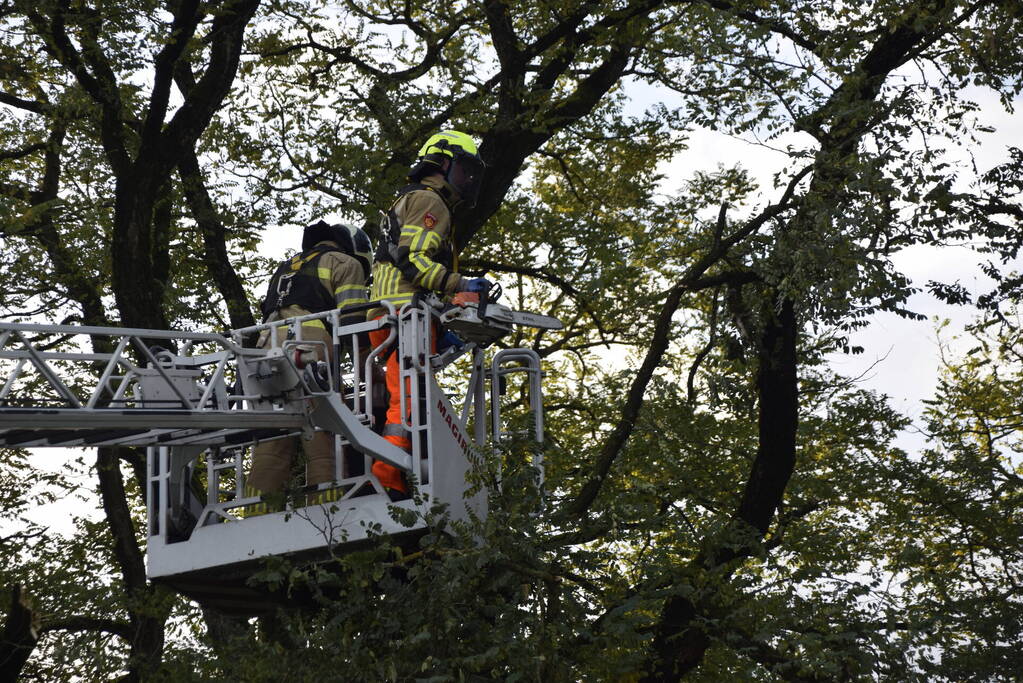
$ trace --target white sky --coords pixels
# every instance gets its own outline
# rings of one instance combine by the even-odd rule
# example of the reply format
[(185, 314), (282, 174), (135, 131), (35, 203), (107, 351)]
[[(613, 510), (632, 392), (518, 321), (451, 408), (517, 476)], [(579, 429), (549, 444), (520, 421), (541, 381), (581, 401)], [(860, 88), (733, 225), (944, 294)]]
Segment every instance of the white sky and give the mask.
[[(846, 377), (864, 376), (860, 385), (890, 396), (895, 409), (915, 420), (922, 415), (922, 400), (932, 397), (937, 381), (940, 362), (938, 351), (937, 321), (947, 319), (951, 322), (941, 336), (952, 351), (962, 353), (974, 345), (964, 338), (953, 340), (976, 317), (973, 306), (949, 306), (928, 293), (924, 286), (931, 280), (949, 283), (958, 281), (976, 297), (990, 290), (994, 283), (979, 269), (986, 257), (966, 247), (930, 247), (921, 245), (905, 249), (894, 256), (894, 265), (922, 291), (909, 299), (908, 309), (929, 317), (929, 321), (910, 321), (889, 313), (875, 314), (868, 326), (852, 335), (852, 344), (864, 347), (865, 353), (856, 355), (834, 354), (830, 359), (834, 369)], [(770, 190), (773, 173), (781, 169), (786, 161), (784, 154), (766, 146), (700, 128), (690, 136), (688, 149), (663, 167), (665, 192), (677, 186), (696, 171), (712, 172), (720, 166), (728, 167), (739, 163), (752, 174), (766, 190), (768, 199), (777, 197), (779, 192)], [(981, 104), (981, 122), (995, 128), (994, 132), (983, 136), (981, 144), (970, 149), (979, 170), (983, 172), (1008, 159), (1007, 149), (1023, 140), (1023, 116), (1006, 112), (997, 98), (984, 91), (966, 92)], [(788, 143), (800, 148), (810, 138), (806, 134), (792, 133), (771, 141), (771, 146), (782, 150)], [(902, 434), (898, 444), (907, 449), (919, 448), (925, 442), (917, 433)], [(1005, 267), (1023, 270), (1023, 257)], [(952, 157), (967, 162), (967, 150), (961, 150)], [(1023, 106), (1023, 97), (1014, 103)]]

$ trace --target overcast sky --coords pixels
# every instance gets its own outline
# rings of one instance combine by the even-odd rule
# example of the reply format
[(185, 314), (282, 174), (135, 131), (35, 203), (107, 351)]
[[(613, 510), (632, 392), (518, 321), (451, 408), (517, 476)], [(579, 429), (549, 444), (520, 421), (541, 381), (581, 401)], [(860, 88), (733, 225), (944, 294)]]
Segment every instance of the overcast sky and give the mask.
[[(892, 260), (921, 292), (910, 297), (908, 309), (929, 317), (927, 321), (910, 321), (889, 313), (876, 314), (866, 328), (855, 333), (851, 342), (865, 349), (864, 353), (856, 355), (835, 354), (831, 358), (833, 369), (847, 377), (864, 376), (860, 385), (891, 396), (894, 407), (915, 420), (922, 414), (922, 400), (931, 397), (936, 386), (940, 359), (938, 352), (937, 321), (948, 319), (951, 325), (941, 334), (952, 350), (962, 353), (972, 346), (967, 339), (952, 340), (974, 319), (975, 309), (969, 306), (949, 306), (925, 291), (927, 281), (959, 282), (975, 296), (991, 290), (992, 282), (979, 268), (987, 258), (965, 246), (955, 247), (914, 246), (897, 253)], [(742, 165), (759, 180), (761, 187), (770, 188), (772, 175), (785, 164), (785, 155), (761, 144), (705, 130), (698, 130), (689, 138), (689, 148), (665, 166), (665, 189), (674, 187), (697, 171), (714, 171), (720, 166)], [(1023, 136), (1023, 115), (1008, 113), (993, 95), (976, 90), (968, 94), (982, 104), (979, 115), (983, 123), (996, 129), (993, 133), (983, 134), (980, 146), (950, 151), (951, 157), (966, 163), (971, 153), (981, 173), (1007, 160), (1009, 146), (1019, 146)], [(770, 142), (771, 146), (781, 149), (790, 143), (802, 146), (809, 137), (805, 134), (792, 134)], [(911, 432), (899, 440), (904, 448), (919, 448), (924, 441)], [(1008, 268), (1023, 269), (1023, 259), (1018, 259)], [(768, 198), (777, 197), (778, 192), (769, 192)], [(1023, 98), (1017, 98), (1016, 106), (1023, 105)]]

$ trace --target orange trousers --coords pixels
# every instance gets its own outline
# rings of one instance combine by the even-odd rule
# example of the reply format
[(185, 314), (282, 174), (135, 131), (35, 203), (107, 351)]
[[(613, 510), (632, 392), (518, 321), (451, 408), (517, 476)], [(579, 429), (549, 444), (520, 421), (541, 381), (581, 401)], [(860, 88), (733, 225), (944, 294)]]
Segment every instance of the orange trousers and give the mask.
[[(399, 355), (393, 346), (391, 351), (386, 351), (385, 382), (388, 393), (388, 407), (382, 435), (384, 439), (410, 453), (413, 447), (408, 434), (402, 423), (400, 374)], [(372, 472), (384, 487), (405, 493), (409, 490), (400, 469), (381, 461), (373, 461)], [(369, 332), (370, 342), (373, 348), (385, 342), (391, 330), (386, 327)], [(407, 381), (404, 391), (406, 402), (406, 414), (411, 413), (411, 390)], [(431, 352), (436, 352), (436, 328), (431, 336)]]

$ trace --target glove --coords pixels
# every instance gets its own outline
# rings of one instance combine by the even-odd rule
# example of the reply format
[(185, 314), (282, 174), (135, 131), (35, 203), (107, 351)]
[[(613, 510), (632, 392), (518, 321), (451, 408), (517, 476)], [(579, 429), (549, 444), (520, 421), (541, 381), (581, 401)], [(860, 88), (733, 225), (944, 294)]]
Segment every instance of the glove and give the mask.
[(465, 346), (465, 342), (454, 333), (451, 331), (445, 331), (443, 335), (437, 340), (437, 349), (438, 353), (442, 352), (451, 347), (461, 349)]
[(471, 278), (462, 282), (462, 291), (478, 293), (483, 292), (490, 289), (491, 284), (486, 278)]
[(437, 345), (437, 353), (441, 353), (451, 347), (454, 347), (459, 350), (465, 347), (465, 342), (454, 333), (450, 331), (446, 331), (438, 340)]

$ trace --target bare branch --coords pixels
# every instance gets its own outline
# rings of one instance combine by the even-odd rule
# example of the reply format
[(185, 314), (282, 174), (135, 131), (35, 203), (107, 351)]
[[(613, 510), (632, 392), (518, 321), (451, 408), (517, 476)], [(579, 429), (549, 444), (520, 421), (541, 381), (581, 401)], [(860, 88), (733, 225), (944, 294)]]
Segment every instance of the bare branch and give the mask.
[(736, 3), (723, 0), (706, 0), (706, 4), (717, 9), (723, 10), (750, 23), (767, 29), (790, 40), (795, 44), (817, 55), (818, 44), (806, 36), (801, 34), (797, 30), (780, 19), (771, 17), (764, 17), (752, 11), (738, 8)]
[(130, 624), (112, 619), (106, 618), (77, 615), (62, 618), (48, 619), (43, 621), (39, 629), (40, 635), (56, 631), (81, 632), (103, 632), (119, 636), (127, 641), (131, 641), (133, 634)]
[(0, 151), (0, 161), (23, 158), (46, 148), (46, 143), (35, 143), (18, 149), (5, 151)]
[(49, 103), (23, 99), (5, 92), (0, 92), (0, 103), (35, 113), (41, 114), (49, 111)]
[(465, 259), (461, 263), (465, 270), (491, 271), (520, 274), (553, 284), (578, 303), (589, 316), (602, 339), (607, 339), (608, 334), (602, 322), (589, 303), (569, 281), (546, 268), (537, 268), (501, 263), (483, 259)]

